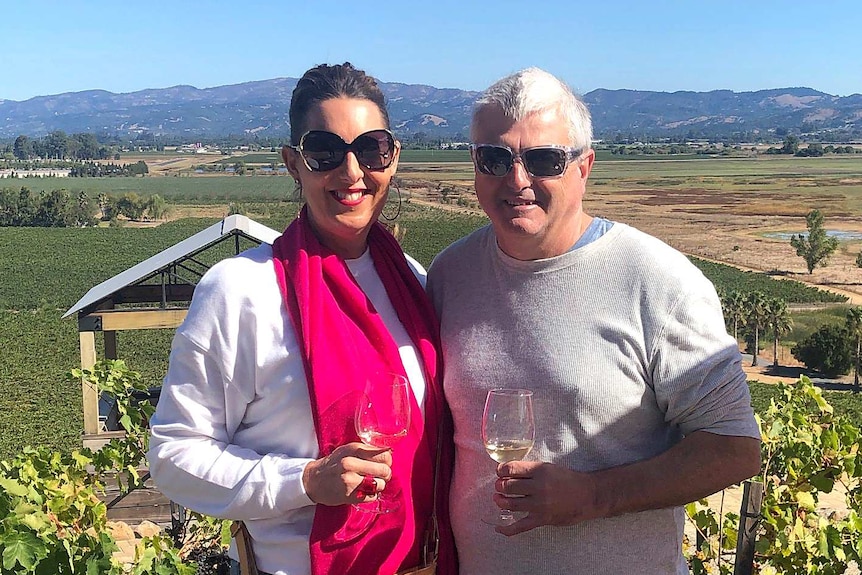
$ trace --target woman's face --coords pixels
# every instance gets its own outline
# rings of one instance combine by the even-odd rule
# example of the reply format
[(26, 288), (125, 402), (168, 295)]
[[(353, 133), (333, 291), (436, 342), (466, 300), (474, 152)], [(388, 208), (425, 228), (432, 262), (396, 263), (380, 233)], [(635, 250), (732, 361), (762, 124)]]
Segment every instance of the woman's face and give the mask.
[[(282, 148), (282, 156), (291, 175), (300, 182), (307, 205), (312, 228), (321, 242), (343, 258), (352, 259), (359, 257), (366, 248), (366, 239), (371, 226), (376, 221), (385, 204), (390, 181), (397, 168), (400, 145), (396, 141), (392, 162), (387, 168), (374, 170), (362, 167), (353, 151), (348, 151), (342, 164), (329, 171), (311, 171), (297, 150), (287, 147)], [(352, 143), (357, 137), (370, 131), (387, 128), (378, 106), (369, 100), (340, 97), (323, 101), (309, 112), (306, 130), (331, 132), (348, 144)]]

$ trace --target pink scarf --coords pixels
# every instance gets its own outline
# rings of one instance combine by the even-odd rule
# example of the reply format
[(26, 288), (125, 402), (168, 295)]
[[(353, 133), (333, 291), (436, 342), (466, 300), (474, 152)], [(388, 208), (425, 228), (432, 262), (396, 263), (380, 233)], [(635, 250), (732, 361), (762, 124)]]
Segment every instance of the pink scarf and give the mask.
[[(439, 332), (436, 315), (422, 287), (410, 269), (398, 243), (379, 223), (372, 225), (368, 238), (371, 257), (393, 306), (421, 357), (426, 378), (425, 421), (411, 393), (411, 431), (392, 449), (392, 479), (387, 488), (399, 497), (400, 507), (391, 513), (379, 515), (356, 510), (352, 505), (331, 506), (317, 505), (310, 538), (311, 574), (386, 575), (420, 564), (420, 547), (431, 515), (434, 468), (438, 434), (443, 423), (447, 437), (451, 438), (451, 421), (443, 398), (437, 341)], [(353, 422), (355, 408), (367, 374), (381, 369), (405, 374), (398, 349), (386, 326), (341, 259), (318, 241), (309, 223), (306, 207), (273, 245), (273, 260), (278, 281), (303, 357), (314, 422), (321, 458), (347, 442), (359, 441)], [(437, 574), (454, 574), (456, 561), (448, 513), (448, 493), (453, 449), (450, 440), (444, 442), (438, 486), (438, 520), (442, 531)]]

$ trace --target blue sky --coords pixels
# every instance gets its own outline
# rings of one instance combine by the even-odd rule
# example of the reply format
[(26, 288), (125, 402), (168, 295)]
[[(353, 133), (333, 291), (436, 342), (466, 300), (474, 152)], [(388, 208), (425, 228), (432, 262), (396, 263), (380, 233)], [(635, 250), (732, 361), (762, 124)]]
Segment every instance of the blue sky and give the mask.
[(381, 2), (308, 0), (256, 1), (202, 1), (3, 0), (0, 18), (0, 99), (23, 100), (36, 96), (94, 89), (124, 92), (186, 84), (201, 88), (279, 77), (298, 77), (313, 64), (350, 61), (383, 81), (482, 90), (498, 78), (533, 64), (556, 74), (582, 94), (597, 88), (669, 91), (729, 89), (739, 92), (802, 85), (840, 96), (862, 92), (862, 56), (856, 39), (862, 26), (862, 0), (829, 0), (813, 3), (796, 0), (648, 1), (446, 0)]

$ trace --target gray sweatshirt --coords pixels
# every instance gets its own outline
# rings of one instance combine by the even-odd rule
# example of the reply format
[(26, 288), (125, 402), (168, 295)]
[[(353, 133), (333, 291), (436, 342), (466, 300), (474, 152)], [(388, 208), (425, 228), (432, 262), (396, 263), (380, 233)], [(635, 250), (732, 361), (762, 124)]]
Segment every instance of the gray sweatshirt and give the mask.
[(736, 341), (727, 334), (719, 302), (712, 284), (680, 253), (660, 241), (619, 222), (597, 240), (553, 259), (518, 261), (500, 251), (490, 225), (444, 249), (429, 269), (428, 289), (440, 316), (445, 369), (444, 386), (455, 424), (456, 461), (450, 503), (462, 575), (563, 573), (602, 574), (687, 574), (681, 551), (684, 520), (683, 508), (667, 508), (590, 521), (568, 527), (541, 527), (507, 539), (479, 520), (482, 514), (496, 508), (491, 501), (496, 464), (485, 452), (481, 437), (482, 410), (487, 390), (497, 387), (533, 389), (537, 442), (527, 458), (549, 462), (586, 472), (648, 459), (662, 453), (693, 431), (760, 438)]

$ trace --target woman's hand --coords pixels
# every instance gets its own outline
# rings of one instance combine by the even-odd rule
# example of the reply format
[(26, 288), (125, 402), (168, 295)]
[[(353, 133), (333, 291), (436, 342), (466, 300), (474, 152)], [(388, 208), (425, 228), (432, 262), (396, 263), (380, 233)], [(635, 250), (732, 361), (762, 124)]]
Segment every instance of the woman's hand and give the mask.
[(392, 450), (372, 447), (359, 442), (353, 442), (336, 448), (331, 454), (308, 464), (303, 473), (303, 484), (308, 497), (316, 503), (331, 506), (375, 500), (376, 494), (364, 496), (359, 487), (366, 475), (374, 477), (376, 492), (382, 491), (391, 476)]

